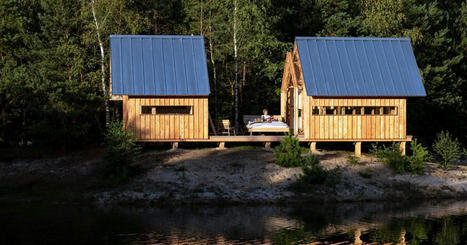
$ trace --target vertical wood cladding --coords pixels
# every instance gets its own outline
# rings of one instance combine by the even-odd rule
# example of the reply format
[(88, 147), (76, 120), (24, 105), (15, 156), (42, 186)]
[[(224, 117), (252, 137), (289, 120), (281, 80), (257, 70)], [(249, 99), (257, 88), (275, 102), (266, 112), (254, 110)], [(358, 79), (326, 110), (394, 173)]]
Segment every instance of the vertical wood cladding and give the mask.
[[(207, 139), (209, 127), (208, 122), (208, 97), (146, 97), (142, 98), (138, 97), (129, 97), (125, 96), (123, 103), (123, 114), (125, 128), (132, 131), (136, 139), (145, 140), (152, 140), (156, 141), (162, 139)], [(141, 110), (143, 106), (191, 106), (191, 113), (167, 114), (159, 114), (154, 111), (154, 114), (142, 114)]]

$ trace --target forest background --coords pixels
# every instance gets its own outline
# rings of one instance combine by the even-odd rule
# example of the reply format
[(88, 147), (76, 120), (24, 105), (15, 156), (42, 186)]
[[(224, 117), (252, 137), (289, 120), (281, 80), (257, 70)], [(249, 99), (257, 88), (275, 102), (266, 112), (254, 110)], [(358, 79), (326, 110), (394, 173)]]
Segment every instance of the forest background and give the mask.
[[(69, 149), (102, 142), (107, 121), (121, 118), (119, 102), (108, 102), (109, 60), (109, 34), (165, 35), (204, 35), (211, 90), (209, 101), (210, 114), (215, 119), (228, 118), (234, 121), (238, 104), (238, 119), (243, 114), (260, 114), (263, 108), (269, 108), (270, 114), (279, 114), (279, 92), (286, 52), (292, 49), (295, 36), (341, 36), (410, 37), (428, 97), (408, 99), (408, 132), (430, 146), (438, 131), (449, 130), (466, 145), (467, 139), (467, 86), (466, 82), (467, 26), (467, 1), (399, 0), (207, 0), (0, 0), (0, 147), (41, 146)], [(110, 111), (106, 118), (106, 107)]]

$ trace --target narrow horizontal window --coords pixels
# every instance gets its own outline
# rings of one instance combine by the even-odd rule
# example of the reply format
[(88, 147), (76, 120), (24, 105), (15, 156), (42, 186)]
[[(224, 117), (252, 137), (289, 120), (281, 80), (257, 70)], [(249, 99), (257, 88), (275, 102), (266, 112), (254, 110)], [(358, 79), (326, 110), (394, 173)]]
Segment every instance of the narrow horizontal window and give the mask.
[(333, 107), (326, 107), (325, 111), (325, 115), (335, 115), (336, 113), (336, 109)]
[(384, 115), (397, 115), (396, 108), (397, 107), (391, 106), (389, 107), (384, 107)]
[(319, 115), (320, 114), (319, 111), (320, 111), (318, 107), (314, 106), (316, 107), (313, 107), (312, 112), (313, 115)]
[(312, 115), (397, 115), (397, 107), (391, 106), (353, 106), (344, 106), (340, 107), (328, 106), (324, 106), (320, 107), (314, 106), (312, 109)]
[(141, 109), (141, 114), (192, 114), (192, 106), (142, 106)]
[(364, 107), (364, 115), (373, 115), (374, 113), (374, 107)]
[(345, 107), (344, 110), (344, 114), (346, 115), (350, 115), (354, 114), (354, 110), (353, 107)]

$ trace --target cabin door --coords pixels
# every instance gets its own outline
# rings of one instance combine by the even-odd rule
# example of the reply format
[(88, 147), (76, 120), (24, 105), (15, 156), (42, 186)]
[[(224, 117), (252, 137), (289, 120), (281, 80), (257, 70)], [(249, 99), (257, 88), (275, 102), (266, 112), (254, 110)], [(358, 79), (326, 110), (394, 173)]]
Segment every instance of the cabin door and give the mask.
[(296, 104), (295, 102), (296, 107), (296, 111), (294, 112), (295, 116), (295, 119), (296, 127), (294, 127), (294, 133), (295, 135), (302, 134), (303, 132), (303, 117), (302, 113), (303, 109), (303, 90), (300, 88), (294, 90), (296, 90)]
[(294, 131), (294, 124), (295, 122), (294, 117), (295, 105), (294, 107), (295, 101), (295, 94), (294, 90), (295, 90), (292, 86), (290, 89), (289, 87), (287, 91), (286, 110), (286, 122), (291, 130)]

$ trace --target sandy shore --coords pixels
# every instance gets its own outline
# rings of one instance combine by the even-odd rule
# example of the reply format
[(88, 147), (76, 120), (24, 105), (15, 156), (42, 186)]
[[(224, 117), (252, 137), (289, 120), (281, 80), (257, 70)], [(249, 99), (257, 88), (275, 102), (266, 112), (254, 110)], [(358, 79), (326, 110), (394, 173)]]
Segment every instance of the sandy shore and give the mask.
[(182, 150), (146, 153), (139, 158), (136, 164), (143, 171), (126, 184), (115, 187), (99, 187), (101, 175), (98, 174), (104, 165), (100, 159), (99, 154), (77, 154), (60, 158), (33, 160), (14, 160), (10, 162), (0, 162), (0, 191), (2, 199), (17, 198), (36, 200), (57, 197), (62, 200), (85, 200), (105, 205), (110, 204), (173, 205), (183, 203), (270, 203), (316, 201), (340, 202), (345, 201), (367, 201), (450, 198), (463, 199), (467, 198), (467, 166), (455, 166), (447, 170), (443, 170), (433, 163), (427, 163), (424, 175), (418, 176), (393, 174), (391, 170), (370, 155), (363, 155), (360, 165), (350, 165), (345, 161), (349, 152), (331, 152), (319, 153), (321, 165), (332, 173), (329, 181), (321, 185), (315, 185), (299, 190), (292, 188), (293, 184), (302, 173), (300, 168), (283, 168), (276, 165), (272, 151), (261, 149), (212, 149)]

